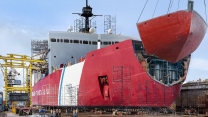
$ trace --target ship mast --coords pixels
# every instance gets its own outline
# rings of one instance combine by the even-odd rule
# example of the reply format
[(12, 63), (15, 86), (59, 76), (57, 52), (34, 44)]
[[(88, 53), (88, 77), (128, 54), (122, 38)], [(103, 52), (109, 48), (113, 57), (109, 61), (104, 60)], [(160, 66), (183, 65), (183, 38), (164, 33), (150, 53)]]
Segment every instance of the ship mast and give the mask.
[(90, 19), (88, 18), (95, 16), (93, 17), (99, 16), (103, 16), (101, 15), (94, 15), (92, 12), (92, 6), (91, 8), (89, 4), (88, 6), (88, 0), (86, 0), (86, 6), (82, 8), (82, 13), (71, 13), (73, 14), (77, 14), (81, 16), (82, 17), (84, 17), (85, 21), (85, 25), (83, 29), (80, 29), (80, 32), (87, 33), (89, 33), (90, 25), (89, 27), (90, 23)]

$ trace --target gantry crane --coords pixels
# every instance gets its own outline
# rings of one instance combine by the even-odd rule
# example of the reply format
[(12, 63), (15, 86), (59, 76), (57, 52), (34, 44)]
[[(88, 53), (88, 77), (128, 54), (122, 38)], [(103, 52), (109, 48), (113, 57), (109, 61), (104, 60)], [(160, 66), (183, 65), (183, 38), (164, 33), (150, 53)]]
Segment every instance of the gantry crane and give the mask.
[[(44, 60), (34, 59), (30, 57), (25, 55), (11, 54), (7, 54), (7, 56), (1, 56), (0, 54), (0, 60), (1, 58), (4, 62), (2, 65), (0, 62), (0, 66), (3, 73), (5, 86), (4, 85), (5, 99), (5, 103), (7, 106), (9, 99), (8, 101), (9, 93), (9, 92), (18, 91), (23, 91), (30, 94), (29, 97), (29, 102), (26, 103), (28, 107), (32, 105), (32, 71), (35, 70), (41, 70), (41, 66), (37, 67), (38, 66), (34, 66), (35, 64), (46, 63), (46, 61)], [(17, 87), (14, 87), (8, 83), (10, 79), (9, 80), (8, 68), (14, 69), (15, 68), (21, 68), (26, 69), (26, 87), (21, 86)], [(29, 79), (28, 77), (29, 75)]]

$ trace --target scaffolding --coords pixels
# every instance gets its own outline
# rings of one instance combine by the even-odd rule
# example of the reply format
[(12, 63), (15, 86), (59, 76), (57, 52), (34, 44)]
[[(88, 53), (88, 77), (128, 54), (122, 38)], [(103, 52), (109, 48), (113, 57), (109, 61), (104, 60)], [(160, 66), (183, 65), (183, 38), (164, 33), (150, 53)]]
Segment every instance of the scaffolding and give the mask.
[(104, 34), (108, 34), (108, 30), (111, 29), (113, 34), (116, 34), (116, 16), (112, 17), (111, 15), (105, 15), (104, 18)]
[(80, 32), (80, 30), (84, 28), (85, 24), (84, 23), (84, 19), (82, 18), (80, 19), (78, 19), (74, 20), (74, 32)]
[(94, 28), (94, 32), (96, 35), (97, 31), (97, 28), (96, 21), (94, 21), (90, 23), (90, 27), (93, 28)]
[[(2, 69), (4, 69), (3, 75), (4, 75), (4, 83), (5, 100), (5, 104), (8, 105), (9, 98), (9, 93), (13, 92), (14, 91), (22, 91), (29, 94), (29, 102), (27, 102), (27, 106), (31, 106), (32, 104), (32, 71), (34, 70), (41, 69), (38, 67), (33, 66), (34, 63), (45, 63), (45, 61), (41, 60), (32, 59), (28, 56), (24, 55), (12, 54), (7, 54), (7, 56), (1, 56), (0, 54), (0, 60), (1, 58), (4, 62), (4, 64), (1, 64)], [(13, 69), (17, 68), (21, 68), (26, 69), (26, 87), (23, 86), (15, 87), (9, 83), (11, 79), (11, 74), (8, 73), (9, 71), (8, 67), (9, 68)], [(23, 75), (25, 75), (24, 73)]]
[(64, 104), (66, 105), (77, 106), (77, 100), (78, 90), (78, 86), (72, 86), (72, 84), (69, 84), (65, 85), (65, 86), (64, 90), (65, 88), (64, 93)]
[[(48, 69), (47, 54), (49, 53), (50, 49), (48, 47), (48, 40), (31, 40), (31, 57), (32, 59), (36, 59), (45, 61), (47, 61), (43, 63), (37, 62), (39, 63), (33, 63), (33, 66), (35, 66), (40, 68), (42, 68), (37, 71), (38, 70), (34, 70), (33, 74), (34, 72), (34, 74), (38, 72), (42, 72), (40, 73), (46, 75), (44, 76), (48, 75)], [(36, 78), (35, 80), (37, 80)]]
[(64, 86), (64, 104), (70, 104), (71, 103), (70, 99), (71, 95), (70, 94), (72, 86), (71, 84), (68, 84)]
[[(162, 85), (158, 85), (158, 82), (154, 81), (147, 80), (143, 82), (141, 81), (139, 81), (138, 86), (138, 109), (139, 113), (154, 114), (161, 113), (165, 113), (169, 112), (174, 113), (176, 112), (175, 108), (170, 108), (170, 106), (169, 106), (174, 98), (174, 88), (173, 88), (166, 86)], [(164, 90), (161, 90), (162, 89)], [(162, 105), (164, 106), (161, 106)]]
[(127, 108), (127, 106), (132, 106), (130, 105), (131, 103), (131, 69), (130, 67), (118, 66), (114, 66), (113, 69), (113, 85), (114, 83), (113, 90), (113, 94), (112, 98), (114, 106), (115, 107), (120, 109), (124, 109), (124, 104)]
[(47, 95), (47, 90), (50, 89), (50, 85), (49, 84), (47, 85), (42, 85), (42, 93), (43, 91), (42, 96), (42, 104), (46, 103), (46, 101), (47, 103), (49, 99), (50, 101), (49, 96), (47, 96), (48, 94)]
[(48, 98), (49, 96), (50, 100), (49, 105), (56, 105), (57, 103), (58, 98), (57, 95), (58, 97), (57, 91), (58, 93), (58, 87), (56, 83), (54, 86), (51, 86), (50, 84), (49, 89), (49, 93), (50, 91)]
[(31, 57), (33, 58), (38, 57), (38, 59), (45, 59), (48, 52), (48, 40), (31, 40)]
[[(74, 20), (74, 32), (82, 32), (82, 29), (86, 28), (85, 27), (85, 20), (82, 18)], [(89, 28), (94, 28), (94, 30), (95, 28), (94, 33), (96, 33), (96, 27), (97, 29), (96, 22), (97, 21), (93, 21), (93, 23), (90, 19), (89, 24)]]
[(64, 105), (70, 107), (79, 108), (83, 110), (85, 110), (85, 101), (86, 103), (85, 98), (86, 100), (85, 95), (86, 94), (85, 89), (84, 87), (80, 88), (79, 89), (79, 85), (72, 86), (74, 85), (70, 84), (67, 84), (64, 86), (62, 86), (62, 90), (63, 89), (60, 93), (59, 91), (60, 94), (58, 95), (62, 95), (58, 98), (60, 98), (59, 105)]
[(85, 108), (86, 106), (86, 90), (85, 86), (78, 85), (80, 86), (77, 87), (80, 87), (76, 90), (78, 90), (78, 100), (77, 98), (78, 103), (77, 103), (80, 108), (84, 110), (87, 108)]

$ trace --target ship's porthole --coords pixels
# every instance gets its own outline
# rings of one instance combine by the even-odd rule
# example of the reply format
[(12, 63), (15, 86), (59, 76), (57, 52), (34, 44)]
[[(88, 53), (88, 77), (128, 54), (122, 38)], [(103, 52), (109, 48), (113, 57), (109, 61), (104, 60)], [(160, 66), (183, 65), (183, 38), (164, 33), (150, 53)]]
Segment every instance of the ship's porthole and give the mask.
[(75, 58), (73, 56), (70, 58)]
[(116, 47), (116, 49), (119, 49), (119, 47)]
[(170, 17), (170, 15), (167, 16)]
[(92, 54), (92, 57), (94, 57), (94, 54)]
[(147, 22), (145, 22), (145, 25), (147, 25)]
[(56, 56), (53, 57), (56, 58)]

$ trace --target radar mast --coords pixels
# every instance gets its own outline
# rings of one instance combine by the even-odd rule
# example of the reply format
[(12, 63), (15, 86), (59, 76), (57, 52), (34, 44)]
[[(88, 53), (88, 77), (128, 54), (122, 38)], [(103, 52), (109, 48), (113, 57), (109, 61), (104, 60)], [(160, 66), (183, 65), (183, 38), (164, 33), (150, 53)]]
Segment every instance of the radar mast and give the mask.
[(99, 16), (103, 16), (101, 15), (94, 15), (92, 12), (92, 6), (91, 8), (89, 4), (88, 6), (88, 0), (86, 0), (86, 6), (82, 8), (82, 13), (71, 13), (73, 14), (77, 14), (82, 17), (84, 17), (85, 21), (84, 28), (80, 29), (80, 31), (78, 32), (89, 33), (90, 25), (89, 27), (90, 24), (90, 20), (92, 20), (88, 18), (95, 16), (93, 17)]

